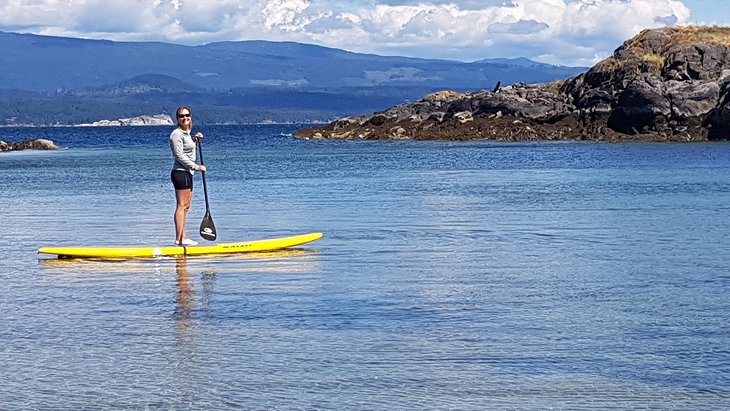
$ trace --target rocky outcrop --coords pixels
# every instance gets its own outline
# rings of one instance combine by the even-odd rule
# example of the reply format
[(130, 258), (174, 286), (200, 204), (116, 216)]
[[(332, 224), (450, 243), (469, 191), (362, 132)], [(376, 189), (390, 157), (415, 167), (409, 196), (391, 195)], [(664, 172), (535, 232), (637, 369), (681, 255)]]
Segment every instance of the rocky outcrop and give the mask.
[(160, 114), (158, 115), (146, 115), (129, 118), (125, 118), (114, 120), (103, 120), (88, 124), (81, 124), (81, 126), (138, 126), (161, 125), (173, 125), (175, 124), (170, 116), (165, 114)]
[(378, 113), (341, 119), (325, 126), (301, 130), (295, 133), (297, 137), (319, 139), (437, 139), (460, 140), (483, 139), (514, 140), (561, 140), (566, 139), (621, 140), (696, 141), (730, 139), (730, 28), (710, 27), (671, 27), (644, 31), (618, 48), (612, 56), (594, 66), (587, 72), (567, 80), (544, 84), (515, 84), (508, 87), (465, 93), (445, 91), (429, 95), (417, 102), (399, 105)]
[(51, 140), (43, 139), (36, 139), (34, 140), (23, 141), (15, 142), (10, 142), (0, 141), (0, 152), (23, 150), (31, 149), (34, 150), (56, 150), (60, 148), (54, 144)]

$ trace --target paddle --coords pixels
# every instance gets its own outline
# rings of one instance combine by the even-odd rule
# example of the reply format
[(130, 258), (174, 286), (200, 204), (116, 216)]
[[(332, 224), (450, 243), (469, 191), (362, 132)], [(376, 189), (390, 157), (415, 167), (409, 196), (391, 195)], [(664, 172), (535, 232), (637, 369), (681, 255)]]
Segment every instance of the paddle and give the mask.
[[(212, 218), (210, 214), (209, 204), (207, 192), (206, 179), (205, 172), (201, 172), (202, 176), (204, 193), (205, 198), (206, 210), (204, 217), (201, 223), (199, 232), (201, 237), (207, 240), (211, 241), (215, 241), (217, 236), (215, 226)], [(203, 159), (202, 146), (202, 141), (198, 139), (198, 148), (200, 156), (201, 165), (204, 165)]]

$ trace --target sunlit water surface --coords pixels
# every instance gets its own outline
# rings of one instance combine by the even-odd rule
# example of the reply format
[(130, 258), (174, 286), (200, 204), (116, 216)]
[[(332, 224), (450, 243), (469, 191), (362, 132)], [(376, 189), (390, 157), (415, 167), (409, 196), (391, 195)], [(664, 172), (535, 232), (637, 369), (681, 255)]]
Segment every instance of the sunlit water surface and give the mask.
[[(730, 144), (658, 144), (308, 141), (291, 138), (295, 126), (254, 126), (246, 127), (202, 127), (211, 211), (222, 243), (319, 231), (326, 233), (318, 242), (286, 251), (238, 256), (118, 261), (49, 260), (35, 253), (45, 245), (156, 245), (172, 243), (174, 196), (169, 177), (168, 127), (0, 129), (0, 140), (48, 137), (65, 148), (54, 152), (28, 151), (0, 154), (0, 409), (548, 409), (642, 408), (719, 409), (730, 405), (730, 258)], [(198, 176), (189, 232), (194, 238), (204, 211), (202, 183)]]

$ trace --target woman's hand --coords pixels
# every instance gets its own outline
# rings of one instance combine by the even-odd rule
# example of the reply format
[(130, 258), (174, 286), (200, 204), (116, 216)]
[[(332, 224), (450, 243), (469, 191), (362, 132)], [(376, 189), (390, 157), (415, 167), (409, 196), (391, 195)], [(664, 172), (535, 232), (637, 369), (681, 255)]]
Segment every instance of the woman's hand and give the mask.
[(194, 137), (195, 137), (198, 141), (203, 139), (203, 134), (201, 132), (197, 132)]
[(207, 170), (206, 166), (204, 165), (199, 165), (198, 171), (202, 172), (206, 172)]

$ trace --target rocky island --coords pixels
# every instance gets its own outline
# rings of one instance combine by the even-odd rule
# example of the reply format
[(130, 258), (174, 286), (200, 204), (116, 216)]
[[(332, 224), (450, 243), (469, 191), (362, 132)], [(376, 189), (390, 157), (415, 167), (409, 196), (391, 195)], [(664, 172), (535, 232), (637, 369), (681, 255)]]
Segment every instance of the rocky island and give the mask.
[(101, 120), (93, 123), (85, 124), (80, 124), (80, 126), (139, 126), (162, 125), (173, 125), (175, 124), (170, 116), (165, 114), (160, 114), (156, 115), (145, 115), (129, 118), (123, 118), (115, 120)]
[(341, 119), (324, 126), (297, 131), (294, 136), (315, 139), (367, 139), (462, 140), (485, 139), (508, 140), (602, 140), (702, 141), (730, 139), (730, 27), (684, 26), (645, 30), (619, 47), (613, 54), (584, 73), (570, 79), (544, 84), (516, 84), (502, 88), (498, 84), (487, 90), (463, 93), (444, 91), (428, 95), (418, 102), (402, 104), (381, 112)]
[(33, 140), (10, 142), (0, 141), (0, 152), (23, 150), (29, 149), (34, 150), (56, 150), (60, 148), (52, 141), (45, 139), (35, 139)]

